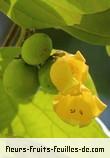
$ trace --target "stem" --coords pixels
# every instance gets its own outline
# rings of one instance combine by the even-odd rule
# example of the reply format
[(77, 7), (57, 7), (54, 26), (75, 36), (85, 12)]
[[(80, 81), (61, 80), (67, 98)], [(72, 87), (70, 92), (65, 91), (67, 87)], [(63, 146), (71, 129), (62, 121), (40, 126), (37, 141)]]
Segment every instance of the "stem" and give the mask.
[(6, 37), (2, 45), (2, 47), (9, 46), (13, 46), (13, 45), (17, 47), (21, 46), (23, 41), (24, 41), (26, 33), (26, 30), (17, 26), (16, 24), (12, 24), (11, 28), (10, 28), (9, 32)]
[(37, 31), (34, 29), (27, 29), (21, 28), (17, 25), (13, 23), (4, 41), (2, 44), (2, 47), (9, 46), (14, 46), (18, 47), (22, 46), (23, 41), (29, 37)]
[(2, 45), (2, 47), (7, 46), (8, 46), (10, 42), (12, 39), (12, 35), (13, 35), (17, 28), (15, 24), (13, 24), (10, 29), (9, 32), (6, 37)]
[(26, 30), (22, 28), (21, 29), (20, 35), (16, 43), (16, 47), (17, 47), (21, 46), (25, 38), (26, 32)]

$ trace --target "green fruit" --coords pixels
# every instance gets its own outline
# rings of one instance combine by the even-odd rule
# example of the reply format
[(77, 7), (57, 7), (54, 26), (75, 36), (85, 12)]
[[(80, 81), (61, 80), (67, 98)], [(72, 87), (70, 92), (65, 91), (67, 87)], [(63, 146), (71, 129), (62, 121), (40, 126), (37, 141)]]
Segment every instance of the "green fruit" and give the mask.
[(39, 82), (42, 90), (49, 93), (57, 93), (57, 90), (51, 81), (50, 76), (50, 70), (51, 66), (53, 63), (53, 61), (49, 61), (49, 59), (39, 70), (38, 74), (39, 78)]
[(7, 93), (11, 96), (15, 98), (23, 99), (27, 99), (33, 95), (34, 95), (37, 90), (38, 86), (38, 78), (37, 69), (35, 67), (28, 65), (21, 59), (14, 59), (7, 67), (4, 73), (3, 81), (4, 87)]
[(50, 55), (52, 48), (52, 42), (49, 36), (43, 33), (38, 33), (33, 35), (25, 41), (22, 48), (22, 52), (21, 52), (23, 60), (27, 63), (31, 65), (36, 65), (44, 63), (48, 58)]

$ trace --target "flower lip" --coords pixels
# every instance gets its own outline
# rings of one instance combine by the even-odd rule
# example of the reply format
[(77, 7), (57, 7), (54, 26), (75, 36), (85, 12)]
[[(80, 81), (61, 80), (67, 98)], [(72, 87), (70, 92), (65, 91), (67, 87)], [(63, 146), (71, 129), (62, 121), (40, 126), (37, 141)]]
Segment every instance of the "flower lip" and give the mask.
[(98, 100), (97, 101), (97, 97), (92, 94), (90, 90), (85, 87), (81, 85), (82, 86), (81, 91), (79, 94), (75, 95), (69, 95), (71, 94), (64, 95), (61, 93), (56, 96), (54, 107), (55, 112), (56, 112), (61, 119), (70, 124), (74, 125), (78, 124), (81, 127), (88, 125), (92, 120), (93, 119), (101, 114), (105, 108), (106, 107), (105, 104)]

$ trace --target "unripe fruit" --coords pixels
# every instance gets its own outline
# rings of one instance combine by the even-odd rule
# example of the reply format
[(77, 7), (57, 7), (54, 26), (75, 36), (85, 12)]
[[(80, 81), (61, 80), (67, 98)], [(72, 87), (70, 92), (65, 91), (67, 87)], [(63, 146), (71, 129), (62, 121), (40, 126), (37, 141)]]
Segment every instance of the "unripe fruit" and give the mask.
[(31, 65), (36, 65), (44, 63), (48, 58), (50, 55), (52, 48), (52, 42), (49, 36), (43, 33), (38, 33), (33, 35), (25, 41), (22, 48), (22, 57), (25, 62)]
[(44, 92), (50, 93), (54, 93), (52, 94), (57, 93), (57, 89), (56, 88), (51, 81), (50, 76), (50, 70), (51, 66), (53, 63), (52, 59), (51, 61), (47, 60), (47, 61), (39, 70), (39, 74), (38, 72), (39, 76), (38, 74), (39, 78), (39, 81), (41, 88)]
[(7, 93), (11, 96), (22, 100), (23, 99), (27, 99), (33, 95), (34, 95), (37, 90), (38, 86), (38, 78), (37, 69), (35, 67), (28, 65), (21, 59), (14, 59), (8, 66), (5, 71), (4, 74), (3, 81), (4, 87)]

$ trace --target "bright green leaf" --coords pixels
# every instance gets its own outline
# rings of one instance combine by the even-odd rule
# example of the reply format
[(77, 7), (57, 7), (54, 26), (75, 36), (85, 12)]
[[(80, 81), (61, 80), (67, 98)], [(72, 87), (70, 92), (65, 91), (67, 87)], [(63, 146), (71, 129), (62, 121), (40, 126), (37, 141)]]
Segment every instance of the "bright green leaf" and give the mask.
[[(89, 126), (82, 128), (81, 128), (67, 124), (60, 119), (55, 112), (54, 112), (52, 103), (54, 96), (40, 91), (34, 96), (32, 102), (24, 104), (22, 103), (16, 103), (16, 97), (14, 101), (5, 93), (4, 88), (2, 82), (2, 78), (0, 78), (0, 132), (0, 137), (35, 137), (39, 138), (46, 137), (52, 137), (56, 138), (57, 137), (64, 138), (71, 137), (69, 138), (78, 137), (89, 137), (104, 138), (108, 136), (104, 133), (104, 132), (99, 124), (94, 120)], [(9, 48), (9, 52), (7, 48), (2, 48), (1, 54), (5, 56), (4, 61), (10, 59), (9, 62), (19, 52), (20, 52), (20, 48)], [(11, 52), (15, 52), (14, 51), (16, 52), (11, 54)]]
[(61, 0), (59, 3), (59, 0), (40, 0), (28, 1), (28, 6), (27, 4), (27, 0), (1, 0), (0, 6), (0, 10), (6, 14), (8, 16), (16, 23), (21, 26), (25, 28), (34, 28), (38, 29), (47, 28), (52, 28), (50, 27), (61, 29), (67, 32), (73, 36), (82, 40), (93, 44), (102, 45), (109, 45), (110, 43), (110, 8), (110, 2), (107, 0), (101, 0), (99, 4), (99, 0), (92, 0), (83, 2), (83, 0), (78, 1), (74, 0)]
[(107, 47), (106, 45), (106, 50), (108, 55), (110, 56), (110, 45), (108, 45)]
[(95, 14), (85, 15), (83, 16), (80, 24), (79, 25), (69, 26), (62, 28), (63, 30), (76, 37), (87, 42), (89, 42), (93, 44), (103, 45), (107, 45), (110, 44), (110, 9), (108, 10), (107, 11)]
[(61, 2), (60, 4), (58, 0), (54, 1), (50, 0), (40, 0), (28, 1), (28, 6), (27, 4), (27, 0), (2, 0), (0, 6), (0, 10), (4, 12), (8, 16), (15, 22), (21, 26), (25, 27), (26, 28), (35, 28), (39, 29), (39, 28), (58, 27), (67, 25), (71, 25), (80, 23), (81, 15), (79, 10), (75, 7), (69, 3), (65, 0), (62, 0), (62, 4)]
[(87, 14), (101, 12), (110, 8), (110, 1), (108, 0), (99, 0), (101, 1), (97, 0), (68, 0), (68, 2), (69, 2), (73, 5), (75, 6), (79, 9), (84, 13)]

